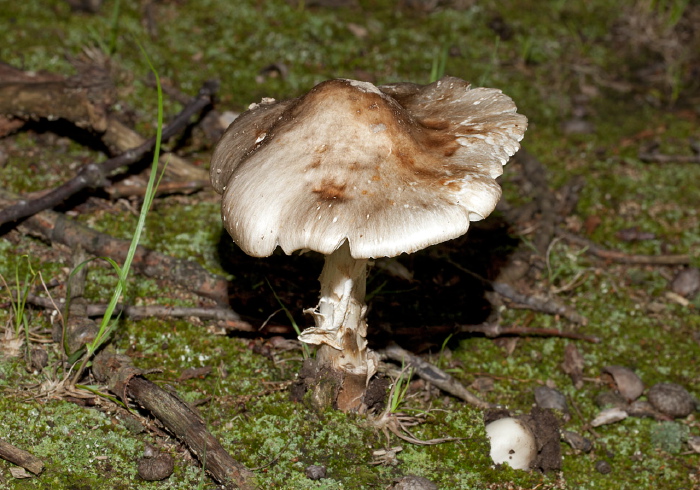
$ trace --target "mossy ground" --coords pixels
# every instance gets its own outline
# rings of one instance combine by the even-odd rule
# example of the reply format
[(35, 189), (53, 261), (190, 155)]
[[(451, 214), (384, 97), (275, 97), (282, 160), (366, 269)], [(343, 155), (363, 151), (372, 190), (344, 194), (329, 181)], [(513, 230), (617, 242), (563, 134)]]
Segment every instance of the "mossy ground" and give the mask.
[[(91, 47), (109, 51), (115, 38), (112, 68), (119, 95), (116, 111), (126, 110), (144, 135), (154, 132), (156, 99), (137, 40), (145, 47), (165, 81), (190, 94), (208, 77), (222, 80), (218, 109), (240, 110), (264, 96), (293, 97), (328, 77), (362, 78), (381, 83), (400, 81), (427, 82), (434, 62), (447, 52), (446, 73), (507, 92), (531, 121), (524, 145), (546, 165), (552, 187), (559, 188), (577, 174), (587, 178), (572, 223), (596, 223), (587, 236), (602, 245), (634, 254), (690, 253), (700, 265), (700, 166), (644, 163), (637, 158), (639, 149), (657, 142), (662, 153), (689, 154), (688, 138), (698, 138), (699, 103), (696, 44), (673, 45), (673, 33), (697, 17), (696, 7), (683, 2), (593, 2), (481, 1), (462, 9), (446, 7), (425, 11), (361, 0), (352, 8), (327, 8), (282, 1), (120, 2), (118, 22), (111, 22), (115, 0), (105, 2), (98, 15), (71, 12), (67, 2), (24, 1), (3, 4), (0, 21), (4, 28), (0, 59), (23, 69), (75, 73), (69, 60)], [(427, 448), (404, 444), (397, 466), (371, 466), (371, 450), (385, 447), (384, 436), (368, 428), (362, 419), (330, 411), (320, 414), (289, 401), (284, 387), (300, 366), (300, 352), (277, 356), (276, 362), (253, 352), (253, 338), (218, 335), (206, 322), (178, 320), (123, 321), (114, 341), (118, 348), (129, 353), (139, 367), (163, 369), (153, 380), (176, 388), (186, 401), (211, 400), (199, 407), (210, 427), (236, 459), (257, 471), (260, 484), (274, 488), (384, 488), (397, 476), (417, 473), (445, 488), (697, 489), (699, 457), (672, 443), (700, 432), (693, 416), (673, 423), (675, 441), (663, 442), (658, 421), (631, 418), (599, 429), (594, 454), (576, 455), (566, 445), (562, 474), (543, 475), (492, 468), (479, 412), (451, 398), (433, 398), (434, 416), (415, 432), (423, 438), (452, 436), (466, 439)], [(546, 382), (555, 384), (577, 408), (566, 428), (578, 430), (597, 413), (594, 396), (605, 388), (595, 382), (603, 366), (617, 364), (634, 368), (648, 386), (661, 381), (678, 383), (700, 396), (699, 300), (687, 308), (664, 296), (676, 268), (606, 264), (561, 241), (554, 245), (536, 289), (561, 286), (584, 272), (582, 285), (559, 295), (590, 321), (578, 331), (601, 338), (601, 344), (576, 343), (586, 360), (584, 388), (576, 391), (560, 368), (566, 339), (522, 338), (510, 355), (493, 339), (453, 336), (439, 362), (467, 385), (482, 375), (494, 378), (494, 389), (482, 396), (517, 411), (529, 411), (533, 388)], [(0, 462), (0, 488), (213, 488), (175, 441), (159, 442), (177, 457), (176, 472), (165, 482), (148, 483), (138, 480), (135, 461), (154, 436), (139, 431), (114, 407), (86, 408), (61, 400), (34, 400), (32, 384), (51, 381), (62, 373), (27, 374), (23, 361), (4, 359), (0, 363), (0, 437), (39, 456), (48, 467), (40, 478), (12, 480), (7, 462)], [(143, 243), (160, 251), (192, 260), (233, 279), (233, 308), (263, 321), (278, 308), (269, 283), (298, 322), (304, 324), (301, 308), (314, 305), (320, 260), (313, 256), (249, 259), (231, 247), (220, 225), (216, 194), (208, 190), (191, 197), (156, 200)], [(467, 304), (463, 291), (468, 280), (444, 258), (468, 268), (475, 255), (468, 247), (483, 232), (477, 229), (465, 239), (398, 260), (414, 272), (423, 286), (404, 283), (381, 272), (373, 272), (368, 290), (375, 291), (370, 322), (468, 323), (485, 304), (483, 299)], [(54, 186), (85, 162), (106, 157), (43, 127), (3, 139), (2, 185), (18, 193)], [(25, 253), (45, 279), (66, 280), (71, 251), (10, 232), (0, 240), (0, 272), (11, 281)], [(97, 229), (127, 239), (137, 220), (127, 202), (106, 206), (87, 202), (79, 219)], [(135, 302), (196, 306), (202, 301), (167, 282), (133, 276), (128, 294)], [(504, 307), (501, 323), (569, 329), (566, 319)], [(91, 301), (105, 302), (115, 282), (109, 265), (92, 265), (86, 290)], [(577, 97), (585, 99), (586, 118), (596, 130), (588, 134), (563, 134), (560, 125), (576, 112)], [(512, 205), (524, 202), (518, 177), (508, 165), (503, 180), (504, 196)], [(615, 233), (632, 226), (656, 235), (651, 241), (622, 242)], [(287, 65), (286, 77), (255, 79), (262, 68), (274, 63)], [(329, 478), (313, 483), (303, 475), (308, 464), (326, 465)], [(27, 311), (33, 328), (46, 333), (51, 319), (37, 309)], [(177, 381), (185, 368), (213, 366), (208, 377)], [(445, 339), (429, 337), (411, 342), (437, 355)], [(149, 37), (144, 29), (146, 8), (154, 8), (157, 35)], [(207, 162), (209, 148), (180, 149), (192, 158)], [(594, 463), (602, 459), (613, 465), (610, 475), (594, 471)], [(166, 112), (176, 114), (179, 105), (166, 98)], [(667, 41), (656, 48), (649, 32)], [(365, 28), (359, 37), (348, 25)], [(510, 236), (514, 244), (529, 237)]]

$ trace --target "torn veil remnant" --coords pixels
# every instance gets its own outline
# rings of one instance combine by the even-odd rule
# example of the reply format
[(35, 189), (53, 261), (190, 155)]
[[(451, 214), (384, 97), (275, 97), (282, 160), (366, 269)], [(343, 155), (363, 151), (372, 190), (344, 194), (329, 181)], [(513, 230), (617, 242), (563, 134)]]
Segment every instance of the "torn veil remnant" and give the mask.
[(300, 98), (279, 102), (268, 99), (254, 105), (231, 124), (216, 148), (212, 159), (211, 178), (214, 188), (222, 195), (222, 217), (226, 228), (243, 251), (257, 257), (269, 256), (278, 245), (287, 255), (297, 250), (314, 250), (327, 256), (321, 276), (321, 296), (318, 307), (308, 311), (314, 318), (316, 326), (306, 329), (299, 338), (304, 342), (321, 345), (318, 355), (319, 362), (342, 376), (336, 404), (342, 411), (362, 410), (362, 398), (370, 377), (376, 372), (377, 357), (366, 347), (365, 284), (368, 259), (410, 253), (465, 234), (471, 221), (483, 219), (492, 212), (502, 192), (495, 179), (502, 174), (502, 167), (517, 150), (527, 126), (526, 117), (516, 113), (515, 103), (498, 89), (472, 88), (462, 79), (447, 77), (428, 85), (398, 83), (376, 87), (366, 82), (339, 79), (322, 82)]

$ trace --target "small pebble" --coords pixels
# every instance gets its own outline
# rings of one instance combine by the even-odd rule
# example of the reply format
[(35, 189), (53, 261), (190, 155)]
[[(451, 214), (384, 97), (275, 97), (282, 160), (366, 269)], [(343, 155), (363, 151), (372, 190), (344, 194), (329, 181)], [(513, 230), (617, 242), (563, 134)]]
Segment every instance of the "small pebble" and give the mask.
[(670, 290), (686, 298), (690, 298), (700, 291), (700, 269), (691, 267), (682, 270), (675, 276), (670, 285)]
[(558, 410), (564, 413), (568, 413), (568, 407), (565, 395), (555, 389), (544, 386), (539, 386), (534, 390), (535, 400), (538, 407), (544, 409), (551, 409)]
[(174, 460), (168, 453), (161, 453), (153, 457), (143, 457), (138, 460), (138, 474), (143, 480), (150, 481), (159, 481), (167, 478), (174, 472)]
[(582, 436), (576, 432), (564, 430), (562, 433), (562, 437), (564, 441), (570, 445), (574, 449), (586, 453), (590, 452), (593, 448), (593, 444), (591, 440), (587, 438)]
[(611, 465), (606, 461), (600, 460), (595, 463), (595, 470), (602, 474), (607, 474), (611, 473), (612, 469)]
[(647, 398), (653, 407), (660, 412), (670, 417), (677, 418), (686, 417), (695, 410), (695, 401), (685, 388), (677, 384), (671, 383), (659, 383), (652, 387), (647, 394)]
[(312, 480), (318, 480), (326, 478), (326, 467), (318, 465), (311, 465), (307, 467), (305, 473), (308, 478)]

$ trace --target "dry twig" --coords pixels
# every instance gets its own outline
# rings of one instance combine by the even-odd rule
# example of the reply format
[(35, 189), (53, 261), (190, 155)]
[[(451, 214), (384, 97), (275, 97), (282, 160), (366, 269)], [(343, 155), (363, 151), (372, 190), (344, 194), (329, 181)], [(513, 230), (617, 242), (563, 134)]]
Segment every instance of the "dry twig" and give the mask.
[[(293, 328), (280, 325), (269, 325), (259, 330), (255, 328), (249, 323), (245, 321), (232, 309), (224, 307), (175, 307), (160, 305), (137, 306), (118, 304), (114, 310), (115, 314), (122, 314), (133, 319), (152, 317), (177, 318), (197, 317), (201, 319), (209, 319), (221, 322), (227, 330), (235, 331), (277, 334), (284, 334), (293, 332)], [(30, 294), (26, 299), (29, 304), (49, 309), (57, 309), (50, 299)], [(101, 304), (87, 304), (86, 317), (95, 317), (102, 316), (107, 309), (107, 305)]]
[(112, 392), (119, 395), (126, 404), (128, 396), (149, 411), (186, 445), (199, 460), (206, 471), (218, 482), (228, 488), (254, 489), (253, 474), (239, 462), (233, 459), (214, 436), (209, 432), (200, 416), (177, 396), (164, 390), (143, 377), (141, 371), (134, 367), (129, 356), (115, 354), (111, 349), (107, 348), (96, 357), (93, 363), (93, 373), (100, 382), (107, 382)]
[(491, 408), (491, 405), (470, 392), (457, 380), (447, 373), (417, 356), (407, 351), (396, 344), (392, 343), (384, 349), (378, 352), (381, 357), (385, 357), (412, 367), (417, 375), (444, 391), (453, 395), (479, 408)]
[(700, 163), (700, 152), (693, 155), (669, 155), (657, 153), (640, 153), (638, 157), (642, 162), (659, 163)]
[[(152, 137), (140, 145), (102, 163), (91, 163), (82, 167), (77, 176), (39, 198), (31, 201), (22, 200), (0, 211), (0, 226), (34, 215), (39, 212), (54, 207), (85, 188), (97, 188), (105, 186), (111, 173), (120, 167), (131, 165), (139, 161), (147, 154), (152, 151), (156, 143), (156, 138)], [(187, 105), (173, 121), (163, 129), (162, 140), (164, 141), (177, 134), (184, 129), (193, 115), (198, 113), (212, 102), (212, 98), (218, 87), (215, 82), (210, 81), (205, 83), (192, 103)]]
[(534, 311), (555, 315), (560, 315), (575, 323), (585, 325), (588, 320), (572, 308), (562, 303), (555, 297), (543, 297), (523, 294), (510, 285), (504, 282), (491, 281), (462, 266), (448, 258), (446, 260), (460, 270), (470, 275), (481, 282), (484, 286), (494, 291), (503, 297)]
[(460, 332), (469, 333), (481, 333), (490, 338), (494, 338), (508, 335), (558, 337), (578, 340), (582, 340), (593, 343), (601, 342), (598, 337), (563, 331), (557, 329), (543, 328), (517, 327), (506, 327), (496, 324), (485, 323), (481, 325), (459, 325), (458, 327)]
[[(90, 254), (96, 256), (106, 256), (123, 263), (130, 245), (130, 241), (118, 239), (96, 231), (76, 222), (57, 212), (45, 210), (25, 220), (20, 227), (30, 234), (39, 236), (48, 241), (62, 243), (72, 248), (82, 247)], [(220, 304), (226, 304), (228, 297), (228, 281), (224, 277), (211, 273), (195, 262), (176, 258), (153, 251), (139, 245), (132, 266), (136, 271), (149, 277), (165, 278), (201, 296), (213, 299)], [(0, 188), (0, 206), (4, 206), (17, 196)]]
[(1, 439), (0, 440), (0, 458), (1, 458), (19, 466), (37, 475), (43, 471), (44, 467), (43, 462), (30, 453), (24, 450), (18, 448)]
[(543, 297), (531, 295), (526, 295), (517, 291), (511, 285), (501, 282), (490, 282), (492, 289), (502, 296), (529, 309), (554, 315), (560, 315), (575, 323), (585, 325), (588, 320), (572, 308), (562, 303), (556, 297)]
[(685, 265), (690, 263), (691, 258), (689, 254), (644, 255), (633, 254), (629, 254), (619, 251), (606, 249), (585, 238), (579, 236), (561, 229), (557, 229), (555, 234), (570, 243), (585, 247), (587, 252), (599, 258), (615, 262), (629, 264), (666, 265)]

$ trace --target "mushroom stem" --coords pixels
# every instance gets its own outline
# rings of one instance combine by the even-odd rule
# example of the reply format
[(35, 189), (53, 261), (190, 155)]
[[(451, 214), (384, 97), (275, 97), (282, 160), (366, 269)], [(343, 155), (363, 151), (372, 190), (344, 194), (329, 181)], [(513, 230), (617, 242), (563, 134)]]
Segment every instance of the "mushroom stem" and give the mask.
[(364, 300), (366, 291), (367, 259), (356, 259), (351, 256), (349, 244), (346, 240), (336, 251), (326, 256), (324, 268), (319, 279), (321, 286), (321, 296), (317, 308), (304, 310), (313, 316), (316, 325), (301, 333), (299, 339), (307, 343), (320, 345), (317, 357), (319, 367), (325, 367), (338, 374), (341, 381), (336, 403), (341, 411), (362, 411), (363, 398), (369, 379), (375, 374), (378, 359), (375, 353), (368, 350), (366, 338), (367, 326), (365, 321), (366, 305)]

